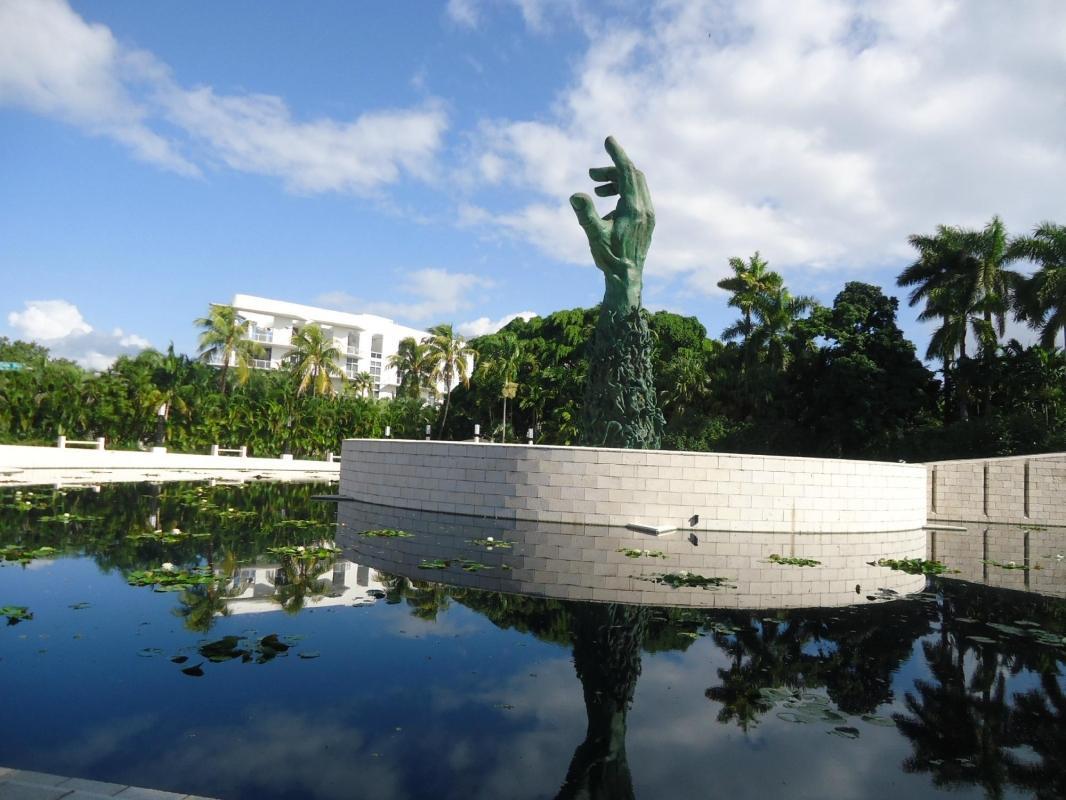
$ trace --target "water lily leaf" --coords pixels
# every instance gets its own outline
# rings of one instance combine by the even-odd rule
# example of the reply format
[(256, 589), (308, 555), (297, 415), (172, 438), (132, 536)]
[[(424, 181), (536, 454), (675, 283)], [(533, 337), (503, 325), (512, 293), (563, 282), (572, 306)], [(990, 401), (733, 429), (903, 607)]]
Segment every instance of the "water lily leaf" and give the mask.
[(15, 625), (21, 622), (33, 619), (33, 614), (29, 611), (28, 607), (20, 606), (5, 606), (0, 608), (0, 617), (6, 617), (8, 621), (7, 625)]
[(73, 610), (82, 610), (91, 607), (91, 603), (83, 601), (69, 605), (68, 607)]
[(158, 648), (151, 647), (141, 649), (137, 654), (141, 657), (154, 657), (160, 655), (164, 652)]
[(442, 559), (423, 559), (418, 565), (418, 569), (445, 569), (450, 565), (450, 561)]
[(320, 657), (320, 651), (303, 651), (298, 654), (300, 659), (315, 659)]
[(895, 727), (895, 722), (890, 718), (876, 715), (866, 714), (860, 718), (865, 722), (872, 725), (887, 727)]
[(238, 636), (228, 635), (219, 640), (207, 643), (199, 648), (199, 653), (213, 663), (219, 663), (237, 658), (249, 654), (247, 649), (239, 647), (241, 640)]
[(849, 739), (855, 739), (859, 738), (860, 734), (859, 730), (856, 728), (848, 726), (839, 726), (828, 732), (831, 733), (830, 734)]
[(186, 675), (192, 677), (201, 677), (205, 674), (202, 669), (202, 662), (200, 664), (182, 669), (181, 672)]
[(182, 664), (188, 662), (188, 656), (183, 655), (179, 655), (171, 658), (171, 662), (178, 664)]

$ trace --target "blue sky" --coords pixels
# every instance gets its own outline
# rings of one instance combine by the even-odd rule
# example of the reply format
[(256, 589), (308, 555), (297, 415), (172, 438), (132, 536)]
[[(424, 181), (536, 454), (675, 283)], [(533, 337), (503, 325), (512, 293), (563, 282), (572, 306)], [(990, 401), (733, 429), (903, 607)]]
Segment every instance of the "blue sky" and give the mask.
[[(33, 338), (92, 367), (145, 345), (195, 350), (195, 317), (239, 292), (385, 315), (418, 327), (451, 320), (473, 335), (518, 312), (540, 313), (597, 302), (603, 291), (566, 198), (590, 187), (585, 170), (604, 161), (602, 139), (613, 132), (646, 174), (659, 219), (646, 270), (645, 305), (696, 315), (715, 336), (733, 319), (714, 283), (727, 273), (727, 259), (760, 250), (793, 290), (829, 303), (848, 279), (890, 286), (911, 257), (906, 238), (943, 224), (982, 225), (997, 212), (1017, 234), (1046, 219), (1065, 222), (1066, 3), (947, 2), (943, 0), (758, 2), (516, 0), (380, 3), (181, 2), (117, 3), (98, 0), (0, 0), (0, 335)], [(927, 334), (903, 303), (903, 327), (923, 349)]]

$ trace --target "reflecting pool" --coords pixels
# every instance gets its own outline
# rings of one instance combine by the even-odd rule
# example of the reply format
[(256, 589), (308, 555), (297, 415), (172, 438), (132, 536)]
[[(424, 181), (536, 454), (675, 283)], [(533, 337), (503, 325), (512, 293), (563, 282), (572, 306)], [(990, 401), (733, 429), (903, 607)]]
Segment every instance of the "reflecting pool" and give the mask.
[(496, 523), (317, 500), (330, 486), (252, 483), (242, 485), (144, 484), (0, 494), (0, 667), (0, 765), (224, 798), (727, 798), (1066, 797), (1066, 529), (983, 528), (934, 532), (916, 548), (911, 531), (869, 555), (838, 542), (766, 541), (742, 556), (730, 537), (635, 538), (589, 545), (590, 531)]

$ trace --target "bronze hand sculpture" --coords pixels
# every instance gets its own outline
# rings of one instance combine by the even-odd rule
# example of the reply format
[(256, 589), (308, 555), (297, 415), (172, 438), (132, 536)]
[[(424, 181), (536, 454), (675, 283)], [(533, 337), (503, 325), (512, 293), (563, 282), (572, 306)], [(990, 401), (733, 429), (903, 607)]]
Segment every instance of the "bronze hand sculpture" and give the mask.
[(642, 274), (656, 219), (645, 179), (613, 137), (608, 137), (604, 146), (615, 165), (589, 169), (591, 179), (605, 183), (595, 188), (597, 196), (619, 196), (615, 209), (600, 219), (590, 196), (576, 193), (569, 200), (588, 238), (593, 260), (605, 276), (605, 292), (589, 353), (589, 366), (581, 424), (582, 445), (649, 449), (658, 448), (665, 419), (657, 406), (651, 362), (652, 343), (647, 323), (641, 309)]
[(619, 196), (616, 208), (601, 219), (597, 214), (592, 198), (582, 192), (571, 195), (570, 202), (588, 238), (594, 262), (605, 275), (606, 285), (604, 304), (619, 312), (640, 307), (643, 268), (655, 223), (655, 215), (643, 173), (636, 168), (614, 137), (608, 137), (604, 146), (615, 165), (589, 169), (591, 179), (605, 183), (595, 188), (595, 193), (600, 197)]

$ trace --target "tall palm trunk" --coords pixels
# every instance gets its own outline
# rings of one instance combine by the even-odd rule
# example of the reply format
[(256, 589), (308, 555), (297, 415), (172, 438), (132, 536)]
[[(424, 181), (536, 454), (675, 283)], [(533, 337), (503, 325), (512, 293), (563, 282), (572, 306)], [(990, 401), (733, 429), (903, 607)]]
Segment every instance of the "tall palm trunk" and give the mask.
[(955, 367), (959, 370), (958, 380), (956, 382), (958, 415), (960, 420), (965, 421), (969, 420), (968, 405), (968, 387), (962, 372), (962, 366), (963, 362), (966, 358), (966, 348), (965, 339), (964, 337), (959, 347), (960, 355)]
[(438, 433), (438, 439), (443, 439), (445, 425), (447, 420), (450, 403), (451, 381), (451, 375), (450, 370), (445, 373), (446, 392), (445, 395), (445, 401), (440, 425), (440, 429)]

